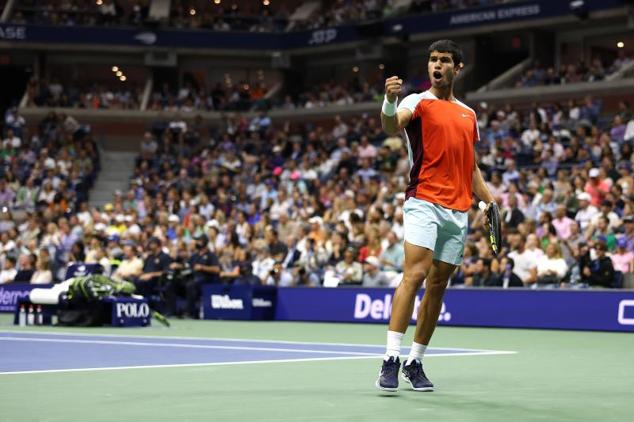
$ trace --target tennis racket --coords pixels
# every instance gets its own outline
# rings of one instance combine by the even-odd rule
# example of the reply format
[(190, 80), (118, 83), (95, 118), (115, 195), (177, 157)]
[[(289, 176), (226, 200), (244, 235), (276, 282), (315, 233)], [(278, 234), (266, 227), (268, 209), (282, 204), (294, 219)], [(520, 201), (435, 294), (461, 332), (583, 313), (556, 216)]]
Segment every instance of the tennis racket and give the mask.
[[(487, 213), (489, 224), (489, 239), (493, 253), (496, 257), (499, 252), (501, 243), (501, 226), (499, 209), (496, 203), (494, 201), (489, 207)], [(487, 207), (487, 204), (480, 200), (479, 205), (480, 210), (485, 211)]]

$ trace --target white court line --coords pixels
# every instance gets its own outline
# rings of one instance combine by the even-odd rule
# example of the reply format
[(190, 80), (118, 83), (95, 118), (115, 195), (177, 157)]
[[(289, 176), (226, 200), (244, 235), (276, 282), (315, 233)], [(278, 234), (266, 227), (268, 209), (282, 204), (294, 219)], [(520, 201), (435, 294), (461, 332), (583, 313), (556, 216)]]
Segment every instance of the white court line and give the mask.
[[(0, 331), (0, 334), (25, 334), (36, 335), (41, 334), (45, 335), (58, 336), (98, 337), (131, 338), (154, 339), (193, 340), (204, 341), (204, 340), (215, 341), (240, 342), (267, 343), (293, 344), (302, 345), (321, 345), (332, 346), (355, 347), (370, 347), (385, 348), (384, 344), (343, 343), (327, 342), (317, 342), (299, 341), (277, 340), (249, 339), (231, 338), (203, 337), (156, 336), (148, 335), (133, 335), (101, 334), (75, 333), (69, 331), (60, 332), (40, 331), (15, 330), (9, 331)], [(477, 352), (488, 351), (487, 349), (475, 349), (460, 347), (431, 347), (430, 350), (456, 350)]]
[(136, 342), (118, 341), (96, 340), (60, 339), (41, 338), (5, 337), (0, 337), (0, 341), (7, 340), (12, 341), (35, 342), (69, 343), (90, 344), (114, 345), (129, 346), (154, 347), (168, 347), (181, 348), (204, 349), (239, 350), (267, 351), (278, 352), (292, 352), (303, 353), (326, 354), (337, 354), (359, 356), (376, 356), (376, 353), (333, 351), (302, 349), (271, 348), (263, 347), (228, 346), (206, 345), (175, 343), (152, 343)]
[[(293, 359), (271, 360), (249, 361), (225, 362), (199, 363), (181, 364), (148, 365), (134, 366), (107, 367), (87, 368), (53, 369), (55, 370), (34, 370), (6, 372), (0, 372), (0, 376), (5, 375), (35, 374), (46, 373), (81, 372), (139, 369), (171, 368), (186, 367), (228, 366), (237, 365), (284, 363), (327, 361), (339, 360), (374, 359), (379, 359), (383, 357), (383, 354), (378, 355), (360, 356), (336, 357)], [(494, 355), (505, 355), (518, 353), (510, 351), (488, 351), (472, 353), (468, 352), (451, 353), (440, 355), (430, 355), (425, 358), (436, 357), (471, 356)]]

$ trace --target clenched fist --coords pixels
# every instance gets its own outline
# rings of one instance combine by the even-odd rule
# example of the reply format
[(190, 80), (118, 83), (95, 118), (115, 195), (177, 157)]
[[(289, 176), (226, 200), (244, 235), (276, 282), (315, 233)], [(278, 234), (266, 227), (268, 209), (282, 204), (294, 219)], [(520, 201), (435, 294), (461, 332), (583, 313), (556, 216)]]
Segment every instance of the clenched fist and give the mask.
[(386, 79), (385, 86), (385, 92), (387, 99), (390, 103), (394, 103), (401, 91), (403, 80), (396, 76), (391, 77)]

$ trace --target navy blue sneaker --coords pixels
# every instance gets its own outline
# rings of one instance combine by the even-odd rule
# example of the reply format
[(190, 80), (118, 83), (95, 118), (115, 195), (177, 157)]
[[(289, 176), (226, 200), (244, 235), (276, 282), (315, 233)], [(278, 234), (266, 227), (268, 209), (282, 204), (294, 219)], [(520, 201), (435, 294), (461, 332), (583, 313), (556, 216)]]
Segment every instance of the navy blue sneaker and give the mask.
[(400, 361), (398, 357), (389, 357), (389, 359), (383, 361), (382, 367), (378, 378), (376, 381), (375, 386), (379, 389), (383, 391), (392, 392), (396, 392), (398, 389), (398, 374), (400, 367)]
[(434, 386), (432, 382), (428, 379), (424, 372), (423, 367), (421, 362), (417, 360), (413, 360), (409, 365), (403, 365), (402, 375), (404, 380), (410, 383), (413, 390), (423, 392), (434, 391)]

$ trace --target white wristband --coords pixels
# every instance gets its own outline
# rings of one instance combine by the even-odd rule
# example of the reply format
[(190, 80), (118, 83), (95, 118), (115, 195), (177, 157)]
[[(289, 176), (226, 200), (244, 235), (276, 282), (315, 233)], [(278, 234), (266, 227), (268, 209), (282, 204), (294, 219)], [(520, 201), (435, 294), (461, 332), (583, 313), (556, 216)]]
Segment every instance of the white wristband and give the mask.
[(390, 117), (394, 116), (396, 114), (397, 110), (396, 103), (397, 105), (397, 100), (396, 100), (392, 103), (388, 101), (386, 96), (385, 95), (382, 107), (382, 113), (387, 116)]

